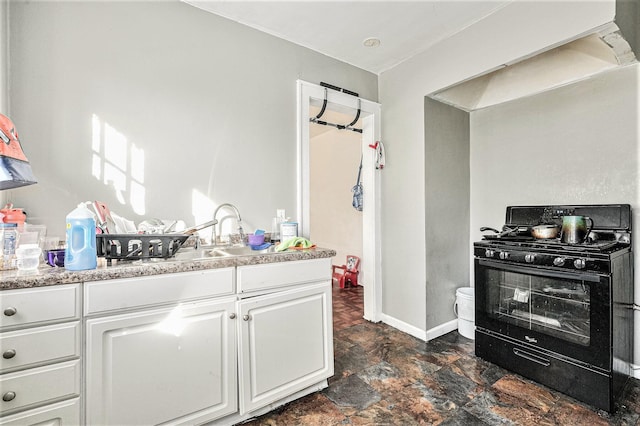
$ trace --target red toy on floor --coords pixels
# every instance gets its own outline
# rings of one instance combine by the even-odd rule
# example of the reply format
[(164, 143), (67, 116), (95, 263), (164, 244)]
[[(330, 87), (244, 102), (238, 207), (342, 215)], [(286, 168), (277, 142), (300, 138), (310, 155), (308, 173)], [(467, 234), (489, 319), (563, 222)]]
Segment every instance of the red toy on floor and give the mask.
[(359, 256), (347, 255), (345, 265), (333, 265), (332, 268), (333, 271), (332, 276), (333, 283), (339, 284), (339, 288), (345, 288), (346, 285), (354, 286), (358, 286), (358, 279), (360, 260)]

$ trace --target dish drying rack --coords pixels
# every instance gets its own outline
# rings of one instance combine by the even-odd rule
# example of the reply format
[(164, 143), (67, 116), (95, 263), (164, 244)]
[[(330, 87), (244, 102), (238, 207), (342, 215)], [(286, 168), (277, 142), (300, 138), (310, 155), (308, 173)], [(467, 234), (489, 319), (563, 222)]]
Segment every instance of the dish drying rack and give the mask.
[(98, 257), (103, 257), (109, 260), (115, 259), (120, 260), (133, 260), (155, 258), (168, 258), (173, 256), (189, 237), (189, 234), (96, 234), (96, 249)]

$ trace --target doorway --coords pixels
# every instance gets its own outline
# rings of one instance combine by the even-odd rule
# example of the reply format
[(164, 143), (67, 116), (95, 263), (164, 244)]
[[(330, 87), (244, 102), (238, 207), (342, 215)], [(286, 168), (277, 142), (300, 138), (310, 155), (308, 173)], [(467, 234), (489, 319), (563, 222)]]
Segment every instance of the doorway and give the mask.
[[(309, 193), (310, 203), (310, 239), (319, 246), (332, 248), (338, 253), (333, 259), (333, 264), (343, 265), (348, 254), (362, 259), (362, 213), (353, 208), (351, 188), (355, 185), (357, 178), (362, 151), (362, 138), (360, 133), (310, 122), (310, 189)], [(355, 111), (350, 115), (336, 111), (328, 104), (321, 119), (333, 123), (350, 123), (354, 117)], [(310, 109), (310, 117), (316, 117), (321, 110), (318, 106), (312, 105)], [(353, 127), (361, 128), (361, 121), (359, 120)]]
[[(379, 170), (375, 170), (375, 150), (370, 148), (380, 137), (380, 105), (357, 97), (298, 80), (298, 200), (297, 217), (301, 234), (309, 239), (312, 235), (311, 192), (311, 142), (309, 117), (313, 110), (321, 105), (326, 97), (329, 110), (335, 113), (353, 116), (359, 106), (362, 128), (360, 151), (362, 155), (362, 165), (361, 182), (363, 186), (363, 209), (361, 213), (361, 242), (362, 252), (359, 282), (364, 288), (364, 318), (373, 322), (380, 322), (381, 310), (381, 266), (380, 225), (380, 195)], [(347, 184), (349, 188), (355, 184), (355, 180)], [(339, 256), (336, 263), (341, 263)]]

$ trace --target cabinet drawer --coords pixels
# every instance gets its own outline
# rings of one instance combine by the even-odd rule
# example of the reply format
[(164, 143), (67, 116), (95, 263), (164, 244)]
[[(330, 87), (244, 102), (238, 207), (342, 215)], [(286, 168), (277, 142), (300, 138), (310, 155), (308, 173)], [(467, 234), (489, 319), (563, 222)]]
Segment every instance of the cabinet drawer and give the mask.
[(238, 293), (245, 293), (265, 289), (329, 280), (331, 279), (331, 259), (327, 258), (319, 259), (286, 262), (257, 265), (250, 265), (238, 267)]
[(68, 426), (80, 424), (80, 401), (78, 397), (70, 400), (48, 405), (34, 409), (25, 411), (12, 415), (0, 418), (0, 425), (5, 426), (23, 426), (27, 425), (38, 426)]
[(0, 369), (1, 373), (47, 362), (61, 360), (65, 358), (80, 357), (80, 322), (75, 322), (0, 333)]
[[(12, 413), (20, 409), (33, 407), (67, 397), (78, 396), (80, 391), (80, 360), (66, 362), (5, 374), (0, 377), (0, 387), (3, 398), (0, 402), (0, 411), (2, 415)], [(5, 401), (10, 395), (15, 395), (10, 401)]]
[(29, 289), (7, 290), (0, 292), (0, 330), (50, 321), (61, 321), (79, 318), (79, 306), (80, 284), (64, 285)]
[(85, 284), (84, 303), (84, 311), (86, 315), (90, 315), (117, 310), (166, 304), (173, 304), (190, 300), (234, 293), (234, 268), (223, 268), (219, 269), (158, 275), (135, 278), (90, 282)]

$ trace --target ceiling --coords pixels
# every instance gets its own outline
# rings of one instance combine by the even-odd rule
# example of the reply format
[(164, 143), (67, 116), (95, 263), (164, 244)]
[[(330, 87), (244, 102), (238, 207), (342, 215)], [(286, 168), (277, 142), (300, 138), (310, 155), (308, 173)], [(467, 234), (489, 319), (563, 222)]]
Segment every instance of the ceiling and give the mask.
[[(380, 74), (458, 32), (509, 4), (513, 0), (477, 0), (465, 1), (453, 0), (419, 1), (229, 1), (203, 0), (182, 0), (202, 9), (313, 50), (376, 74)], [(381, 40), (378, 47), (365, 47), (362, 41), (372, 37)]]
[(599, 33), (592, 34), (493, 72), (459, 84), (433, 95), (433, 98), (467, 111), (472, 111), (538, 93), (571, 83), (636, 61), (628, 43), (619, 34), (617, 25), (610, 24)]

